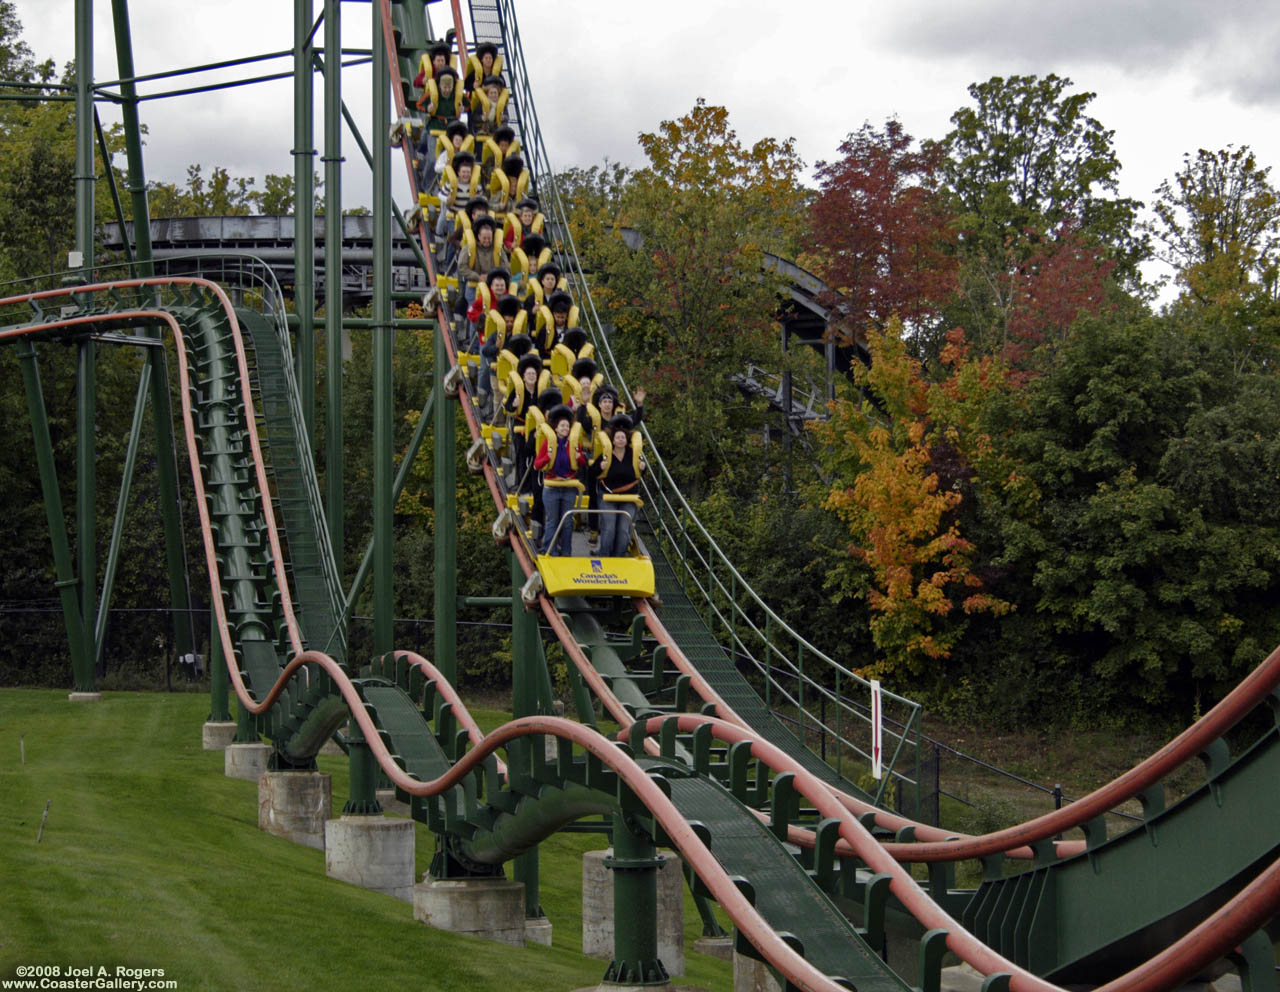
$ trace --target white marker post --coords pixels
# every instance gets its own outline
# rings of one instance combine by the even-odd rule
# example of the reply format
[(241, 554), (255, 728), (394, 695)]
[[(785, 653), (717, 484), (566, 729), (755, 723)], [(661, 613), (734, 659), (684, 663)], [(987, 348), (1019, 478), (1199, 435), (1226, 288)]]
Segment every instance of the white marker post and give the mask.
[(871, 714), (872, 736), (872, 774), (877, 781), (883, 777), (883, 731), (881, 683), (877, 680), (871, 680)]

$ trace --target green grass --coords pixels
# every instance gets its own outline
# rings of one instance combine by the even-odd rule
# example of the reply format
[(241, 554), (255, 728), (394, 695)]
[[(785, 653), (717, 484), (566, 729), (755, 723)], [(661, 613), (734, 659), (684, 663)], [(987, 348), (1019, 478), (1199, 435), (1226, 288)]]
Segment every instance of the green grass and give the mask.
[[(601, 835), (558, 834), (541, 845), (541, 900), (554, 928), (553, 947), (513, 948), (428, 928), (414, 921), (409, 904), (326, 877), (323, 854), (257, 830), (256, 784), (223, 776), (223, 753), (202, 751), (199, 730), (208, 710), (207, 696), (111, 692), (99, 703), (71, 704), (60, 691), (0, 689), (0, 940), (0, 978), (24, 964), (161, 967), (183, 992), (195, 990), (384, 989), (557, 992), (598, 984), (606, 963), (581, 956), (581, 858), (584, 851), (607, 846)], [(732, 985), (729, 964), (691, 951), (701, 924), (686, 892), (687, 972), (679, 984), (718, 990)], [(345, 758), (321, 757), (321, 770), (332, 773), (335, 812), (348, 794)], [(434, 840), (420, 824), (417, 829), (418, 874), (428, 868)], [(487, 729), (509, 718), (498, 710), (477, 710), (476, 717)], [(42, 841), (35, 843), (46, 800), (52, 803)], [(26, 765), (20, 765), (19, 735), (25, 735)]]

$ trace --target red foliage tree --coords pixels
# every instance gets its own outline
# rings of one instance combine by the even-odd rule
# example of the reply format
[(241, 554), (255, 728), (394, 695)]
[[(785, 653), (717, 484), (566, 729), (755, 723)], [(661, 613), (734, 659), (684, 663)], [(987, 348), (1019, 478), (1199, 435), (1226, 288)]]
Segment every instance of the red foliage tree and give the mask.
[(937, 317), (941, 305), (957, 290), (957, 268), (954, 254), (946, 249), (952, 234), (952, 220), (940, 183), (942, 152), (937, 146), (913, 150), (913, 138), (892, 118), (880, 130), (867, 123), (839, 146), (840, 159), (818, 163), (816, 173), (821, 189), (810, 211), (811, 241), (816, 258), (811, 263), (837, 297), (830, 302), (844, 313), (842, 322), (852, 336), (860, 336), (868, 323), (882, 328), (895, 313), (908, 329)]

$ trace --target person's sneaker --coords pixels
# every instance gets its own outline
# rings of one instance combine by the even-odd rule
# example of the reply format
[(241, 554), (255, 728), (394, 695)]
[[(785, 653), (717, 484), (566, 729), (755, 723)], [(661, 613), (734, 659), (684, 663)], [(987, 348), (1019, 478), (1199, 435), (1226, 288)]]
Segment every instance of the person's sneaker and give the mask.
[(593, 550), (598, 550), (600, 539), (600, 532), (597, 530), (593, 530), (589, 532), (588, 541), (588, 545)]

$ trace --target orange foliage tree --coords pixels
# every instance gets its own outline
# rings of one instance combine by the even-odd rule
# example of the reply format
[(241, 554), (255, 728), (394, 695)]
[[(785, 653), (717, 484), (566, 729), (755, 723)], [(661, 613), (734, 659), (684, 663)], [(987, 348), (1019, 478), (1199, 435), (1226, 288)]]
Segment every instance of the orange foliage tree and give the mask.
[(965, 616), (981, 612), (1002, 615), (1013, 607), (985, 591), (974, 569), (977, 547), (961, 533), (958, 511), (963, 498), (956, 468), (946, 472), (957, 480), (945, 485), (936, 464), (941, 458), (960, 463), (967, 481), (1014, 491), (1027, 485), (980, 426), (988, 398), (1009, 387), (1008, 373), (994, 356), (971, 361), (962, 331), (951, 331), (942, 358), (947, 374), (941, 381), (930, 382), (903, 342), (900, 322), (890, 320), (884, 333), (870, 333), (871, 368), (855, 367), (855, 378), (863, 399), (843, 398), (833, 403), (831, 419), (814, 427), (824, 444), (826, 467), (836, 479), (824, 503), (850, 527), (850, 559), (867, 565), (831, 579), (837, 594), (864, 596), (872, 610), (871, 630), (878, 658), (863, 670), (870, 675), (923, 674), (931, 664), (946, 659), (965, 631)]

